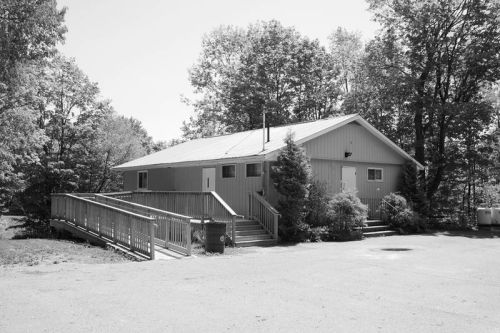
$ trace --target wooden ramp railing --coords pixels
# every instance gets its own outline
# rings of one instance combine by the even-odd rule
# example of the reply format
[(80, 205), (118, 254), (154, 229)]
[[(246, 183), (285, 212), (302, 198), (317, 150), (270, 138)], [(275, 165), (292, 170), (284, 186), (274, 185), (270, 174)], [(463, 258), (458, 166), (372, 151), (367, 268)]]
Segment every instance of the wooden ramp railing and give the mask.
[(217, 221), (226, 223), (226, 232), (231, 238), (234, 245), (235, 235), (235, 222), (237, 218), (243, 216), (236, 214), (226, 202), (215, 192), (198, 192), (176, 191), (134, 191), (132, 192), (122, 192), (105, 194), (106, 196), (136, 203), (142, 205), (156, 208), (162, 210), (191, 217), (202, 220), (209, 218)]
[(271, 234), (274, 239), (278, 240), (278, 221), (280, 216), (279, 212), (260, 195), (257, 193), (253, 192), (249, 194), (249, 202), (248, 207), (249, 211), (248, 214), (250, 218), (253, 218), (261, 223), (265, 230)]
[(88, 199), (91, 195), (82, 195), (81, 197), (69, 194), (53, 194), (51, 197), (51, 218), (64, 220), (110, 241), (128, 248), (132, 251), (144, 255), (153, 260), (155, 256), (154, 244), (155, 244), (154, 218), (142, 215)]
[(159, 245), (186, 255), (191, 255), (191, 221), (192, 217), (182, 215), (140, 204), (105, 195), (97, 194), (95, 196), (96, 201), (128, 211), (147, 216), (154, 219), (155, 227), (155, 242)]

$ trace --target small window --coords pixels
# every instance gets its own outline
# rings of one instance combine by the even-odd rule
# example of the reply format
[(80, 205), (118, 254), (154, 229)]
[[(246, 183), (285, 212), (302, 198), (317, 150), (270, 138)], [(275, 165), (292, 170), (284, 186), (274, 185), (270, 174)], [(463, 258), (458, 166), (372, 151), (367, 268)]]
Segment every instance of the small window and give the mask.
[(383, 169), (377, 168), (368, 168), (368, 181), (379, 181), (379, 182), (383, 181)]
[(148, 187), (148, 172), (146, 171), (139, 171), (138, 174), (138, 189), (147, 189)]
[(246, 177), (260, 177), (261, 175), (262, 170), (261, 169), (261, 165), (260, 163), (257, 163), (253, 164), (247, 164), (246, 167)]
[(222, 178), (235, 178), (235, 165), (223, 165), (222, 168)]

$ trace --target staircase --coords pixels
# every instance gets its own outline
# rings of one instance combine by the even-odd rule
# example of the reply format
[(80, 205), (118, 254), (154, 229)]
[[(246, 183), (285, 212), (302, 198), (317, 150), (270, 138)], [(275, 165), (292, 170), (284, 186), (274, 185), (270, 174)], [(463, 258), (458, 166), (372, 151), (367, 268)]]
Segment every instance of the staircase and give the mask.
[(381, 220), (368, 220), (364, 223), (368, 226), (362, 228), (364, 237), (373, 237), (390, 236), (398, 234), (396, 231), (390, 229), (389, 225), (384, 224)]
[(258, 221), (247, 219), (240, 219), (235, 221), (235, 245), (239, 247), (258, 246), (276, 245), (277, 240), (272, 238), (272, 237), (263, 227)]

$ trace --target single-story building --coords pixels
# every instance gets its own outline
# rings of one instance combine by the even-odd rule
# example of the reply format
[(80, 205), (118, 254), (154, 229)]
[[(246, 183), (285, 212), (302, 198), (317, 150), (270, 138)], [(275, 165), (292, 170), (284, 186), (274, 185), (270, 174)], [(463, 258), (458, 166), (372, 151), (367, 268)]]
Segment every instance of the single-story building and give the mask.
[(148, 191), (214, 191), (238, 214), (247, 215), (248, 192), (260, 192), (267, 201), (276, 206), (278, 195), (270, 178), (271, 165), (284, 145), (284, 139), (289, 131), (293, 132), (295, 142), (304, 148), (310, 160), (313, 173), (315, 178), (326, 183), (330, 194), (334, 194), (346, 189), (357, 189), (359, 197), (373, 209), (374, 203), (387, 194), (396, 190), (403, 164), (412, 163), (419, 169), (424, 167), (357, 114), (353, 114), (314, 121), (273, 127), (266, 130), (258, 129), (220, 136), (191, 140), (118, 166), (113, 169), (123, 173), (125, 191), (137, 190)]

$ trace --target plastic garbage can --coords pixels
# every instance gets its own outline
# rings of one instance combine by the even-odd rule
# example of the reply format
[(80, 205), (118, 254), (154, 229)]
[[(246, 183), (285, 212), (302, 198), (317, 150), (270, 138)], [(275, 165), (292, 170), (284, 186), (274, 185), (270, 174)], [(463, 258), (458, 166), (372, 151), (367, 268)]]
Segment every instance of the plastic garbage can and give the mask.
[(491, 218), (491, 225), (498, 226), (500, 226), (500, 207), (492, 207), (491, 210), (492, 211)]
[(477, 220), (478, 226), (491, 226), (492, 215), (492, 211), (491, 208), (478, 208), (477, 211)]
[(205, 242), (205, 251), (208, 252), (224, 253), (225, 244), (226, 224), (218, 222), (210, 222), (205, 224), (205, 231), (206, 235)]

